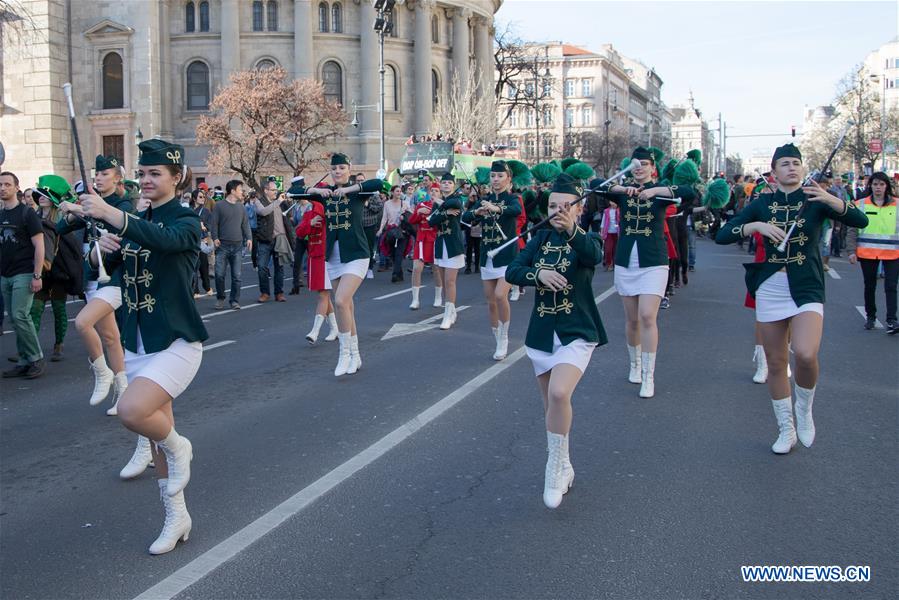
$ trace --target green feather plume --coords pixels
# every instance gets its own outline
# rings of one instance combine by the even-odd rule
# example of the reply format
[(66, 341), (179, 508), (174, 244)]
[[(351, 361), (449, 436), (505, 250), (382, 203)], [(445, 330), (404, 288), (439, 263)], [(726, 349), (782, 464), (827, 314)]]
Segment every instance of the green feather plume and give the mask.
[(520, 188), (527, 187), (533, 183), (533, 177), (530, 170), (526, 164), (517, 160), (509, 160), (507, 161), (512, 173), (512, 181), (514, 186)]
[(674, 170), (673, 177), (671, 181), (674, 185), (692, 185), (699, 182), (699, 174), (697, 166), (692, 160), (685, 160), (680, 162)]
[(652, 155), (654, 159), (656, 166), (661, 165), (663, 158), (664, 160), (665, 152), (660, 149), (656, 147), (649, 147), (648, 149)]
[(490, 168), (488, 167), (480, 166), (476, 168), (475, 175), (475, 179), (478, 185), (488, 185), (490, 182)]
[(583, 181), (591, 179), (594, 175), (594, 170), (584, 162), (578, 161), (571, 164), (565, 169), (565, 173), (575, 179)]
[(730, 196), (730, 187), (725, 179), (716, 179), (708, 185), (702, 200), (704, 205), (706, 205), (713, 209), (719, 209), (724, 207), (729, 202)]
[(660, 172), (660, 180), (671, 181), (673, 180), (675, 169), (677, 167), (678, 161), (675, 159), (670, 159), (663, 168)]
[(561, 160), (560, 166), (562, 171), (566, 171), (572, 165), (582, 161), (573, 157), (569, 157)]
[(630, 158), (632, 157), (626, 157), (621, 160), (619, 167), (619, 170), (623, 170), (627, 168), (630, 164), (632, 159)]
[(535, 180), (541, 183), (545, 183), (553, 181), (562, 171), (559, 165), (551, 162), (546, 163), (538, 163), (531, 168), (531, 172)]
[(701, 166), (702, 160), (702, 155), (701, 150), (697, 149), (690, 149), (686, 154), (687, 158), (688, 158), (695, 163), (697, 167)]

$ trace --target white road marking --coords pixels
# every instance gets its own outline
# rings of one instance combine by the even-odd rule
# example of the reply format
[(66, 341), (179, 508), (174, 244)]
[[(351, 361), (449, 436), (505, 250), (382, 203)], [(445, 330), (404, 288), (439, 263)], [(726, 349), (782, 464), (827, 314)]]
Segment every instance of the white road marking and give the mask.
[(207, 319), (226, 314), (238, 312), (242, 310), (246, 310), (263, 305), (262, 303), (255, 303), (248, 305), (244, 305), (239, 309), (225, 309), (223, 310), (205, 314), (200, 317), (203, 319)]
[(830, 276), (831, 278), (839, 280), (841, 277), (838, 273), (833, 267), (834, 266), (830, 266), (828, 271), (827, 272)]
[[(857, 311), (861, 314), (864, 319), (867, 319), (867, 315), (865, 311), (864, 306), (856, 306)], [(877, 319), (875, 319), (875, 329), (885, 329), (881, 322)]]
[[(412, 288), (410, 286), (399, 291), (377, 297), (373, 298), (373, 300), (381, 300), (389, 298), (411, 292)], [(423, 288), (428, 286), (420, 286)]]
[[(439, 322), (443, 317), (443, 313), (433, 316), (416, 323), (396, 323), (390, 329), (381, 339), (381, 341), (431, 330), (439, 327)], [(470, 307), (464, 304), (456, 308), (458, 313)]]
[[(493, 365), (413, 418), (286, 500), (139, 595), (135, 600), (166, 599), (173, 598), (258, 541), (310, 505), (397, 446), (512, 366), (525, 356), (525, 347), (520, 347), (501, 362)], [(597, 297), (599, 303), (610, 296), (614, 287)]]
[(236, 343), (234, 340), (227, 340), (203, 346), (203, 352), (215, 349), (221, 347)]

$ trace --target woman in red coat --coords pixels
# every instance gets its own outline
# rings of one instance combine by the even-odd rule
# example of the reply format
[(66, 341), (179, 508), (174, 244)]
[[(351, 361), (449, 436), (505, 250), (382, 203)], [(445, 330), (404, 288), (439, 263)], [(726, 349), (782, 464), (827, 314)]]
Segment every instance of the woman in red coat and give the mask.
[[(409, 222), (417, 227), (413, 256), (412, 294), (413, 299), (409, 309), (416, 310), (420, 307), (419, 298), (422, 274), (425, 264), (434, 264), (434, 249), (438, 233), (436, 228), (431, 226), (428, 221), (433, 207), (433, 200), (427, 200), (414, 206)], [(435, 293), (434, 308), (443, 306), (442, 295), (442, 281), (439, 269), (434, 269)], [(439, 185), (435, 183), (429, 190), (430, 197), (442, 198)]]
[[(337, 338), (338, 328), (330, 293), (332, 288), (330, 279), (327, 274), (325, 255), (326, 234), (325, 209), (320, 199), (316, 195), (311, 202), (311, 207), (304, 215), (302, 220), (296, 229), (297, 239), (308, 238), (307, 259), (307, 279), (309, 290), (318, 292), (319, 298), (312, 330), (305, 337), (310, 344), (316, 343), (321, 328), (326, 318), (330, 326), (330, 332), (324, 341), (333, 341)], [(306, 192), (298, 182), (294, 180), (288, 193), (288, 197), (295, 197)]]

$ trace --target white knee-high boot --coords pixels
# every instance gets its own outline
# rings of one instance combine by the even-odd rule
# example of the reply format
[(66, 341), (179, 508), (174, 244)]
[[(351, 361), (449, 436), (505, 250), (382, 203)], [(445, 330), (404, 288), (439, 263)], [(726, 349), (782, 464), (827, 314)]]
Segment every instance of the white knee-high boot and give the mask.
[(174, 549), (179, 540), (187, 541), (192, 527), (192, 521), (186, 507), (183, 491), (171, 496), (166, 493), (167, 485), (167, 479), (159, 479), (160, 494), (165, 510), (165, 520), (162, 532), (149, 548), (149, 553), (155, 555), (164, 554)]
[(354, 335), (351, 335), (350, 340), (350, 351), (352, 363), (351, 368), (346, 372), (349, 374), (354, 374), (362, 367), (362, 362), (358, 344), (358, 336)]
[(421, 286), (415, 286), (413, 285), (411, 289), (412, 291), (412, 301), (409, 307), (412, 310), (418, 310), (420, 307), (420, 294)]
[(89, 363), (95, 379), (95, 385), (89, 403), (92, 406), (98, 405), (107, 397), (114, 382), (114, 373), (106, 364), (105, 356), (101, 354), (97, 359)]
[(157, 442), (157, 447), (163, 450), (166, 456), (168, 471), (168, 481), (167, 494), (173, 496), (182, 491), (190, 481), (190, 464), (192, 460), (192, 444), (186, 437), (179, 435), (173, 428), (164, 440)]
[(508, 346), (508, 334), (510, 322), (500, 322), (498, 324), (496, 337), (497, 343), (495, 352), (492, 359), (499, 361), (502, 360), (507, 356)]
[(451, 302), (446, 302), (444, 308), (444, 313), (442, 321), (440, 325), (440, 330), (447, 330), (451, 328), (455, 321), (456, 316), (455, 309), (455, 304)]
[(641, 375), (642, 383), (639, 396), (643, 398), (650, 398), (654, 396), (654, 371), (656, 359), (656, 352), (641, 352)]
[(313, 326), (311, 330), (306, 336), (306, 340), (311, 344), (315, 344), (317, 340), (322, 326), (325, 320), (324, 315), (316, 314), (314, 318), (314, 322)]
[(106, 410), (106, 414), (109, 416), (117, 416), (117, 405), (128, 386), (127, 372), (123, 371), (114, 375), (114, 402), (113, 406)]
[(753, 382), (759, 384), (766, 383), (768, 375), (768, 369), (764, 347), (761, 345), (756, 345), (753, 359), (756, 364), (756, 371), (753, 377)]
[(435, 307), (442, 307), (443, 305), (442, 293), (443, 287), (435, 287), (435, 297), (433, 305)]
[(782, 454), (787, 454), (796, 443), (797, 439), (796, 431), (794, 426), (792, 402), (792, 398), (788, 397), (783, 399), (777, 400), (772, 399), (772, 405), (777, 420), (779, 431), (779, 436), (771, 448), (773, 453)]
[(796, 384), (794, 386), (796, 399), (795, 408), (796, 432), (799, 440), (805, 447), (811, 447), (815, 437), (815, 427), (812, 415), (812, 406), (814, 399), (816, 387), (810, 388), (804, 388)]
[(339, 332), (335, 313), (330, 312), (327, 317), (330, 329), (328, 334), (325, 339), (325, 341), (330, 342), (336, 340)]
[(333, 374), (336, 376), (341, 376), (347, 374), (353, 363), (350, 349), (351, 345), (351, 336), (350, 332), (341, 332), (338, 334), (339, 348), (339, 356), (338, 363)]
[(125, 480), (132, 479), (142, 474), (152, 463), (152, 455), (150, 445), (150, 440), (144, 436), (139, 435), (136, 447), (132, 456), (129, 461), (122, 469), (119, 475), (121, 479)]
[(630, 367), (628, 379), (630, 383), (638, 384), (642, 382), (641, 363), (641, 347), (639, 344), (635, 346), (627, 345), (628, 350)]
[(574, 472), (567, 459), (568, 453), (567, 435), (558, 434), (547, 431), (548, 458), (545, 471), (545, 484), (543, 497), (544, 503), (548, 508), (556, 508), (560, 505), (563, 496), (570, 488), (574, 479)]

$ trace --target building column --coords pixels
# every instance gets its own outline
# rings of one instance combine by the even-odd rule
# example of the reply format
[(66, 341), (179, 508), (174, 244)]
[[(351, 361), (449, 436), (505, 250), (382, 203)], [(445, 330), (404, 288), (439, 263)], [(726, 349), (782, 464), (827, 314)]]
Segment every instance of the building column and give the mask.
[(423, 135), (429, 133), (432, 125), (432, 57), (431, 20), (432, 10), (437, 2), (433, 0), (417, 0), (415, 8), (414, 51), (414, 77), (415, 83), (414, 116), (414, 129), (416, 135)]
[(488, 19), (482, 16), (477, 16), (474, 21), (475, 27), (475, 60), (480, 76), (479, 92), (481, 95), (486, 94), (492, 94), (493, 90), (495, 77), (494, 72), (494, 62), (490, 32), (490, 23)]
[(294, 79), (307, 79), (314, 78), (313, 36), (316, 29), (313, 24), (312, 15), (312, 0), (295, 0), (294, 7)]
[(453, 36), (452, 63), (453, 71), (458, 74), (459, 83), (464, 86), (467, 81), (469, 75), (470, 43), (469, 20), (472, 15), (471, 9), (465, 8), (458, 8), (453, 10), (452, 18), (453, 20)]
[[(168, 67), (171, 63), (169, 21), (169, 0), (162, 0), (159, 5), (158, 41), (161, 65), (162, 65), (160, 81), (159, 98), (164, 99), (171, 98), (171, 90), (175, 89), (176, 82), (174, 78), (180, 76), (180, 70)], [(167, 102), (160, 102), (160, 120), (161, 128), (159, 134), (163, 139), (172, 139), (174, 133), (172, 127), (172, 105)]]
[[(361, 155), (356, 157), (356, 162), (372, 165), (378, 164), (380, 125), (379, 114), (375, 105), (380, 101), (379, 72), (379, 51), (378, 34), (372, 29), (377, 14), (371, 1), (363, 1), (360, 5), (360, 49), (359, 96), (348, 96), (348, 109), (352, 110), (351, 104), (354, 99), (360, 105), (368, 107), (358, 112), (359, 127), (358, 132)], [(348, 87), (355, 91), (355, 86)], [(356, 94), (352, 90), (349, 94)]]
[(229, 77), (232, 72), (240, 70), (240, 51), (239, 0), (221, 0), (221, 21), (222, 25), (221, 36), (221, 55), (222, 69), (220, 85), (224, 86), (228, 84)]

